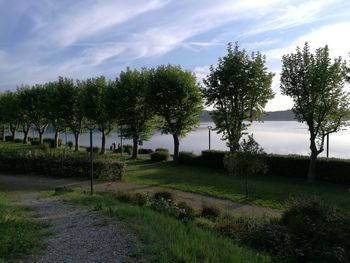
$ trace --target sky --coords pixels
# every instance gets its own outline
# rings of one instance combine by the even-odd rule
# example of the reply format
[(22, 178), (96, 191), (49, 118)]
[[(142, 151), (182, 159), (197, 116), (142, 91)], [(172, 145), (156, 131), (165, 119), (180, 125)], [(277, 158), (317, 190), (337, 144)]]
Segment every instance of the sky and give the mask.
[(82, 79), (104, 75), (110, 79), (114, 79), (127, 67), (133, 68), (152, 67), (163, 64), (174, 64), (191, 71), (196, 75), (199, 83), (207, 75), (210, 65), (216, 65), (219, 58), (225, 55), (228, 42), (238, 42), (240, 46), (249, 52), (258, 51), (266, 55), (268, 70), (276, 74), (272, 86), (276, 97), (268, 103), (265, 110), (270, 111), (290, 109), (293, 105), (291, 99), (280, 94), (279, 85), (282, 55), (294, 52), (297, 46), (302, 46), (307, 41), (313, 50), (328, 44), (332, 58), (341, 56), (350, 62), (350, 0), (344, 0), (215, 0), (88, 0), (12, 0), (0, 0), (0, 91), (15, 90), (17, 86), (24, 84), (30, 85), (52, 81), (61, 76), (77, 79)]

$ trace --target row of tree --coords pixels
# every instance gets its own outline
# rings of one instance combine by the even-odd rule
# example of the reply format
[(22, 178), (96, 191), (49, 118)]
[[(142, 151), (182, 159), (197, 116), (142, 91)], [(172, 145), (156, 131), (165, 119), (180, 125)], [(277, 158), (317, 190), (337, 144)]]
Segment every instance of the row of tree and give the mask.
[[(274, 74), (267, 70), (265, 57), (258, 52), (249, 55), (236, 44), (229, 44), (226, 55), (219, 59), (216, 67), (211, 66), (209, 74), (203, 81), (204, 86), (197, 85), (194, 74), (183, 70), (178, 66), (160, 66), (154, 69), (126, 70), (114, 81), (108, 81), (103, 77), (77, 81), (61, 77), (57, 81), (31, 87), (19, 87), (16, 92), (3, 92), (0, 97), (0, 110), (1, 122), (9, 125), (13, 138), (21, 125), (24, 135), (24, 142), (27, 142), (29, 128), (34, 124), (39, 134), (40, 141), (45, 130), (50, 123), (55, 130), (56, 146), (59, 133), (68, 127), (75, 134), (75, 150), (79, 148), (79, 136), (83, 130), (95, 125), (102, 133), (101, 153), (105, 152), (106, 136), (118, 126), (123, 128), (124, 136), (133, 139), (133, 151), (132, 158), (137, 158), (138, 140), (147, 139), (154, 128), (160, 129), (163, 133), (172, 135), (174, 140), (174, 160), (178, 159), (179, 139), (194, 128), (198, 123), (198, 118), (203, 103), (214, 108), (212, 115), (217, 130), (227, 142), (231, 155), (240, 150), (239, 142), (251, 121), (260, 119), (267, 102), (274, 97), (271, 85)], [(312, 55), (306, 42), (303, 49), (297, 48), (296, 53), (282, 56), (281, 92), (295, 100), (293, 109), (299, 121), (307, 123), (310, 134), (310, 163), (308, 179), (313, 183), (316, 175), (315, 168), (317, 156), (323, 151), (325, 137), (349, 124), (350, 114), (350, 103), (349, 94), (344, 89), (345, 81), (349, 80), (349, 69), (341, 58), (331, 60), (328, 47), (320, 48)]]
[(24, 135), (24, 143), (28, 143), (28, 132), (33, 125), (39, 134), (39, 141), (43, 143), (43, 134), (50, 124), (55, 132), (55, 146), (58, 146), (59, 133), (68, 129), (75, 135), (75, 150), (79, 150), (79, 136), (85, 129), (96, 128), (102, 133), (101, 154), (105, 153), (106, 138), (117, 126), (122, 127), (123, 136), (133, 140), (133, 149), (132, 158), (137, 158), (138, 148), (138, 142), (148, 138), (153, 128), (158, 128), (164, 133), (173, 135), (174, 141), (174, 159), (177, 160), (179, 149), (179, 138), (191, 130), (198, 123), (199, 115), (202, 109), (202, 97), (194, 75), (190, 72), (182, 70), (179, 66), (160, 66), (155, 69), (127, 70), (122, 72), (116, 80), (107, 81), (103, 76), (75, 82), (71, 79), (61, 77), (56, 81), (43, 84), (38, 84), (31, 87), (25, 86), (20, 87), (14, 92), (8, 91), (0, 94), (0, 109), (1, 123), (8, 125), (13, 138), (17, 137), (16, 132), (20, 129)]

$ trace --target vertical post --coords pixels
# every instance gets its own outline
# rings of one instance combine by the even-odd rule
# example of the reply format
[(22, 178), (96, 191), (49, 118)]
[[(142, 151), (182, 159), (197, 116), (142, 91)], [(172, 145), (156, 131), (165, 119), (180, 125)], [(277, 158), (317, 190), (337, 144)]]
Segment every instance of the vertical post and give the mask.
[(209, 141), (209, 150), (211, 150), (211, 131), (212, 127), (210, 126), (208, 126), (209, 139), (208, 137)]
[(326, 157), (329, 158), (329, 134), (327, 134), (327, 146)]
[(120, 139), (121, 153), (121, 158), (123, 155), (123, 141), (122, 136), (123, 138), (122, 129), (122, 124), (120, 127)]
[(90, 191), (91, 189), (90, 194), (93, 195), (93, 136), (92, 138), (93, 133), (93, 129), (91, 127), (90, 132)]

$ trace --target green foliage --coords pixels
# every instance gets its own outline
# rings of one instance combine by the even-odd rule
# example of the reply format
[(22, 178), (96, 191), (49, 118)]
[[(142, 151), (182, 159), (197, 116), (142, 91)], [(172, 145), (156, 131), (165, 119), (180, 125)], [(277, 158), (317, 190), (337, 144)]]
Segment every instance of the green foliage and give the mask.
[(17, 138), (16, 138), (12, 141), (15, 143), (23, 143), (23, 139)]
[(154, 199), (159, 200), (159, 199), (163, 199), (171, 201), (175, 200), (174, 199), (174, 198), (173, 194), (167, 191), (162, 191), (160, 192), (156, 192), (154, 195)]
[[(49, 145), (50, 148), (54, 148), (56, 147), (55, 144), (55, 139), (51, 138), (44, 138), (43, 141), (43, 143)], [(60, 139), (58, 139), (58, 145), (56, 146), (61, 146), (62, 144), (62, 140)]]
[(167, 65), (167, 66), (158, 66), (153, 75), (151, 87), (149, 94), (149, 98), (152, 103), (153, 111), (162, 118), (162, 125), (159, 127), (162, 133), (173, 135), (174, 143), (174, 160), (177, 162), (179, 150), (179, 138), (186, 135), (189, 132), (199, 123), (199, 115), (202, 109), (202, 99), (199, 87), (196, 82), (196, 78), (191, 72), (182, 70), (180, 66)]
[[(90, 167), (90, 163), (87, 159), (72, 155), (63, 155), (59, 156), (45, 152), (14, 152), (0, 151), (0, 171), (3, 172), (32, 173), (37, 173), (50, 176), (79, 177), (85, 177), (89, 175)], [(104, 160), (99, 159), (94, 161), (94, 175), (96, 178), (109, 179), (120, 179), (124, 170), (124, 163), (116, 161)]]
[(217, 206), (213, 204), (207, 204), (202, 207), (201, 213), (200, 215), (205, 218), (210, 219), (214, 219), (218, 218), (221, 214), (222, 210)]
[(304, 122), (308, 125), (308, 129), (310, 133), (310, 148), (311, 152), (308, 178), (309, 182), (315, 181), (316, 171), (316, 157), (323, 151), (325, 138), (331, 133), (339, 131), (343, 127), (349, 124), (350, 114), (350, 94), (344, 90), (344, 85), (346, 74), (346, 65), (340, 57), (331, 62), (328, 46), (316, 50), (315, 54), (311, 54), (308, 44), (306, 42), (302, 51), (298, 46), (295, 54), (284, 55), (282, 59), (283, 63), (281, 77), (281, 86), (282, 94), (289, 96), (293, 99), (294, 103), (293, 109), (299, 121)]
[(9, 135), (6, 135), (5, 137), (5, 141), (10, 142), (8, 141), (13, 141), (14, 140), (13, 136)]
[(72, 149), (72, 148), (74, 144), (72, 141), (68, 141), (67, 144), (67, 146), (70, 148), (68, 149)]
[(155, 152), (160, 152), (158, 151), (165, 152), (169, 152), (169, 149), (163, 148), (157, 148), (156, 147)]
[(239, 140), (249, 125), (246, 121), (260, 120), (262, 112), (268, 100), (273, 99), (273, 93), (270, 87), (272, 82), (273, 73), (267, 72), (265, 57), (259, 53), (252, 53), (252, 56), (247, 55), (245, 50), (240, 50), (237, 42), (234, 47), (229, 42), (227, 50), (227, 55), (219, 59), (216, 68), (210, 66), (210, 72), (207, 78), (203, 80), (205, 87), (202, 88), (202, 92), (206, 100), (206, 105), (215, 107), (212, 116), (218, 133), (222, 133), (223, 140), (227, 140), (227, 145), (232, 153), (237, 151), (239, 147)]
[[(98, 153), (99, 151), (99, 147), (92, 147), (93, 154), (94, 153)], [(91, 149), (91, 147), (86, 147), (86, 152), (88, 152), (89, 153)]]
[(169, 152), (161, 151), (157, 151), (159, 152), (154, 152), (150, 154), (150, 157), (152, 161), (157, 162), (162, 161), (166, 161), (170, 159), (170, 155)]

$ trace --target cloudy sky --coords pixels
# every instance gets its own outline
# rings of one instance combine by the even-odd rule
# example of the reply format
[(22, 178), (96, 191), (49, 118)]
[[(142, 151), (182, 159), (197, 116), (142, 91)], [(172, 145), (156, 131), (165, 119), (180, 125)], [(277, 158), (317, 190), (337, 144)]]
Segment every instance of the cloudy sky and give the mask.
[(281, 55), (295, 51), (296, 46), (308, 41), (313, 49), (328, 44), (334, 57), (341, 56), (349, 61), (350, 43), (350, 1), (346, 0), (215, 0), (124, 0), (34, 0), (0, 0), (0, 91), (8, 89), (14, 90), (17, 85), (41, 83), (55, 79), (59, 76), (66, 76), (74, 79), (92, 77), (103, 74), (108, 78), (114, 78), (126, 67), (139, 68), (145, 66), (149, 67), (168, 63), (177, 64), (195, 73), (199, 81), (207, 74), (209, 65), (216, 64), (217, 59), (225, 54), (227, 43), (238, 41), (241, 47), (249, 51), (260, 51), (266, 55), (269, 70), (277, 73), (272, 86), (277, 96), (267, 105), (266, 110), (275, 110), (288, 109), (292, 107), (290, 99), (280, 95), (278, 79), (281, 68)]

